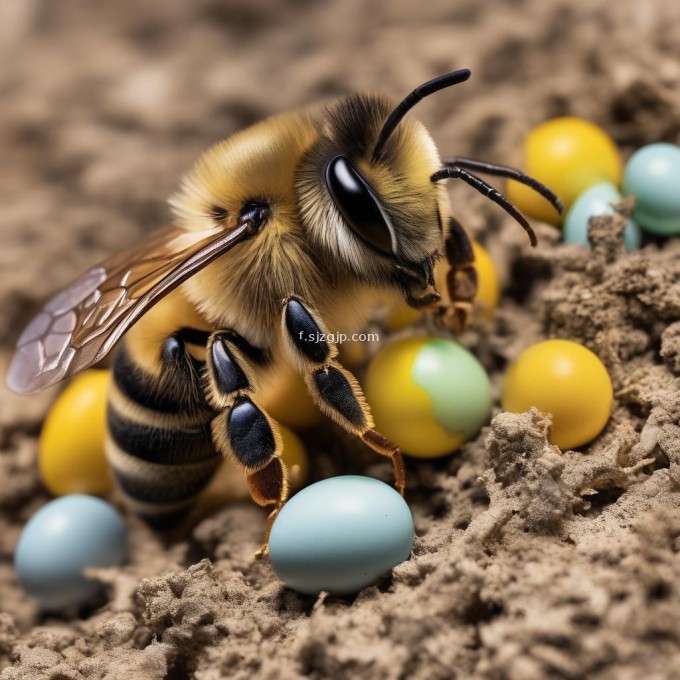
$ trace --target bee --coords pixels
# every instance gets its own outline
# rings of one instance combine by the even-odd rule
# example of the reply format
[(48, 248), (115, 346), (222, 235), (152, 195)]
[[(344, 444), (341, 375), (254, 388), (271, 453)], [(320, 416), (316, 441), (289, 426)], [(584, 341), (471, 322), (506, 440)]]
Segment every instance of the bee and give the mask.
[[(463, 69), (429, 80), (396, 104), (386, 97), (367, 93), (348, 96), (325, 108), (294, 111), (267, 119), (213, 146), (200, 157), (170, 201), (176, 220), (119, 254), (95, 266), (49, 301), (21, 334), (6, 381), (18, 393), (36, 392), (97, 363), (116, 347), (108, 396), (106, 453), (119, 488), (129, 507), (159, 529), (180, 521), (226, 456), (244, 470), (251, 496), (258, 505), (271, 506), (262, 553), (267, 549), (269, 529), (288, 495), (287, 472), (280, 455), (282, 444), (277, 425), (262, 407), (258, 393), (285, 362), (300, 372), (318, 409), (377, 453), (391, 459), (397, 490), (405, 491), (404, 465), (398, 447), (375, 430), (370, 411), (355, 377), (338, 363), (338, 349), (327, 341), (329, 331), (349, 333), (362, 329), (378, 299), (401, 298), (414, 308), (431, 310), (438, 324), (457, 333), (469, 324), (477, 283), (470, 240), (452, 214), (443, 180), (460, 179), (499, 205), (523, 226), (534, 246), (537, 238), (524, 216), (504, 197), (473, 172), (510, 177), (535, 189), (561, 211), (560, 201), (549, 189), (516, 169), (460, 157), (442, 162), (427, 128), (406, 114), (424, 97), (469, 79), (470, 71)], [(448, 259), (446, 303), (435, 285), (434, 266), (442, 258)]]

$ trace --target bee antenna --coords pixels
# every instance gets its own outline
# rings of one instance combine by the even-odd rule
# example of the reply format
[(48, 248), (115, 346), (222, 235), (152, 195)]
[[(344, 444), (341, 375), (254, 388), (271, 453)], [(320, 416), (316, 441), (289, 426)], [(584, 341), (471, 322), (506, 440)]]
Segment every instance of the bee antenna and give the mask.
[(502, 208), (518, 222), (528, 234), (532, 247), (537, 246), (537, 239), (535, 233), (527, 220), (521, 212), (504, 196), (495, 189), (480, 178), (461, 167), (453, 165), (444, 168), (434, 173), (430, 178), (432, 182), (436, 182), (448, 179), (460, 179), (498, 205)]
[(380, 132), (373, 152), (372, 159), (373, 163), (378, 159), (387, 140), (399, 123), (404, 117), (408, 111), (424, 98), (441, 90), (468, 80), (471, 74), (470, 69), (461, 69), (437, 77), (418, 86), (400, 102), (387, 119)]

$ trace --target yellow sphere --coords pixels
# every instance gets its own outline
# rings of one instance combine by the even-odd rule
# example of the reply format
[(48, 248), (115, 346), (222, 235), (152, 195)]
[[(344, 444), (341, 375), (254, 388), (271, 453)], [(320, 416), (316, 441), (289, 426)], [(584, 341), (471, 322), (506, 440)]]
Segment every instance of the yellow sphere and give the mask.
[(258, 400), (263, 409), (275, 420), (292, 428), (305, 429), (313, 426), (322, 421), (322, 414), (315, 405), (301, 376), (292, 370), (280, 374), (275, 382), (258, 392)]
[(390, 311), (385, 321), (386, 328), (389, 332), (394, 333), (414, 325), (421, 319), (422, 312), (409, 306), (404, 302), (400, 302)]
[[(562, 199), (566, 211), (583, 191), (596, 184), (608, 181), (620, 187), (623, 168), (619, 152), (613, 141), (605, 131), (589, 121), (574, 117), (563, 117), (548, 121), (534, 128), (526, 137), (523, 149), (524, 159), (523, 166), (526, 173), (547, 186)], [(561, 218), (547, 200), (525, 185), (509, 180), (507, 188), (507, 196), (520, 210), (529, 216), (559, 225)]]
[(365, 381), (365, 394), (371, 408), (377, 430), (398, 445), (406, 455), (423, 458), (435, 458), (451, 453), (475, 435), (487, 421), (491, 411), (491, 393), (489, 379), (480, 363), (463, 347), (449, 340), (421, 337), (409, 337), (390, 343), (380, 351), (369, 365)]
[(368, 358), (368, 341), (354, 340), (350, 339), (338, 345), (339, 355), (339, 360), (342, 365), (350, 369), (361, 367), (365, 364)]
[(305, 448), (300, 438), (295, 432), (284, 426), (280, 426), (280, 432), (282, 439), (282, 451), (281, 458), (288, 469), (290, 487), (292, 491), (296, 491), (303, 487), (308, 479), (309, 469), (309, 459)]
[(613, 400), (612, 384), (606, 368), (595, 354), (580, 344), (565, 340), (547, 340), (531, 346), (520, 355), (510, 367), (506, 375), (502, 392), (502, 406), (505, 411), (524, 412), (532, 406), (553, 415), (553, 427), (551, 442), (564, 450), (582, 446), (591, 441), (602, 431), (608, 421)]
[(96, 495), (104, 495), (112, 489), (112, 483), (104, 448), (106, 428), (106, 403), (109, 371), (92, 369), (85, 372), (75, 378), (59, 396), (49, 412), (42, 429), (39, 445), (39, 469), (41, 478), (48, 491), (56, 496), (78, 493)]
[(482, 314), (486, 317), (490, 317), (497, 306), (500, 298), (500, 283), (496, 268), (487, 250), (480, 244), (473, 240), (472, 245), (475, 258), (475, 268), (477, 272), (478, 283), (477, 293), (475, 297), (475, 302), (479, 307)]

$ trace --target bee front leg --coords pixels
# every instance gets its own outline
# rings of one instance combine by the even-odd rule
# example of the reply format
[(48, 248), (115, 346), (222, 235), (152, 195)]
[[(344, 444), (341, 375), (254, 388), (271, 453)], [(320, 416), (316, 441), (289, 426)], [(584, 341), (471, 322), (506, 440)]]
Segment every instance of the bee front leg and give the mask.
[(284, 341), (316, 404), (325, 414), (349, 432), (357, 436), (374, 451), (392, 460), (396, 487), (403, 496), (405, 485), (404, 465), (399, 448), (393, 443), (375, 430), (369, 407), (356, 379), (336, 361), (338, 350), (334, 344), (325, 339), (330, 337), (321, 321), (299, 298), (290, 296), (283, 303), (282, 327)]
[(233, 461), (244, 470), (252, 499), (260, 506), (275, 505), (267, 520), (263, 547), (257, 552), (258, 557), (267, 553), (271, 527), (288, 494), (287, 470), (281, 459), (282, 442), (277, 424), (262, 409), (255, 398), (254, 377), (247, 359), (240, 348), (245, 342), (233, 331), (218, 331), (212, 334), (208, 342), (206, 361), (207, 369), (207, 401), (218, 413), (211, 425), (213, 441), (218, 451)]
[(478, 282), (476, 270), (474, 266), (474, 254), (470, 239), (461, 224), (455, 218), (450, 218), (449, 227), (449, 233), (445, 243), (445, 252), (450, 268), (447, 274), (446, 281), (450, 302), (446, 305), (442, 305), (435, 311), (435, 320), (438, 326), (449, 330), (455, 333), (460, 333), (468, 327), (472, 319), (473, 301), (476, 295)]

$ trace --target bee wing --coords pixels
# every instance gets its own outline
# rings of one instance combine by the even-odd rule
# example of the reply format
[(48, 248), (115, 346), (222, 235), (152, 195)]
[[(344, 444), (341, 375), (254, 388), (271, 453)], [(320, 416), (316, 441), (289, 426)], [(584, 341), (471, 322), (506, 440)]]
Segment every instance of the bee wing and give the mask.
[(18, 394), (36, 392), (91, 366), (107, 354), (125, 331), (156, 302), (192, 275), (250, 235), (250, 224), (241, 224), (230, 232), (219, 228), (190, 233), (174, 226), (160, 229), (128, 249), (94, 267), (49, 301), (24, 330), (17, 343), (16, 351), (7, 373), (7, 385)]

